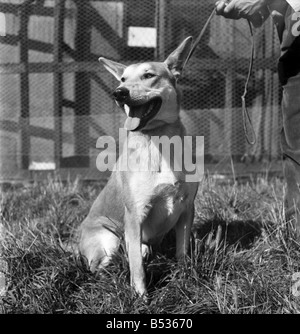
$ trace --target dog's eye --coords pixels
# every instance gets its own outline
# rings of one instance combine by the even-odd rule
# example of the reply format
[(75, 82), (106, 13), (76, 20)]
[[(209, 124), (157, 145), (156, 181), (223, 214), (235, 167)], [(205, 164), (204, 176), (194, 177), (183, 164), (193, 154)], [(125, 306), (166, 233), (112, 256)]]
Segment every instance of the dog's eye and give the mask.
[(143, 75), (143, 79), (150, 79), (154, 77), (156, 75), (153, 73), (146, 73)]
[(120, 81), (123, 82), (125, 82), (125, 78), (123, 77), (121, 77)]

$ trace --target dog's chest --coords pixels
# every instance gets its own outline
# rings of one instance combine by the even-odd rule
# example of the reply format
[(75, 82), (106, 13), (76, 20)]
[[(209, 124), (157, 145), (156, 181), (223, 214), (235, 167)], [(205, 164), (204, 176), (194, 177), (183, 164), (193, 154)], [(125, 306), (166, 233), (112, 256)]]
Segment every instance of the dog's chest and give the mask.
[[(141, 163), (134, 166), (138, 169), (129, 173), (128, 185), (129, 185), (131, 195), (135, 204), (137, 212), (143, 216), (147, 216), (150, 210), (159, 208), (160, 217), (165, 219), (173, 215), (176, 211), (180, 210), (185, 200), (185, 184), (183, 181), (184, 176), (182, 172), (175, 171), (171, 168), (173, 161), (168, 161), (155, 146), (150, 149), (152, 150), (140, 150), (137, 155), (134, 154), (129, 157), (129, 165), (131, 158)], [(131, 159), (131, 167), (134, 165)]]
[(188, 194), (188, 184), (179, 181), (173, 171), (168, 173), (166, 172), (152, 173), (151, 177), (148, 173), (137, 173), (130, 179), (130, 191), (133, 201), (136, 213), (143, 223), (143, 240), (146, 242), (150, 242), (150, 240), (155, 240), (159, 235), (163, 235), (173, 227), (182, 213), (186, 209), (186, 204), (189, 199)]
[[(129, 172), (140, 172), (159, 173), (159, 179), (163, 181), (166, 177), (169, 178), (174, 176), (176, 178), (179, 173), (174, 171), (174, 167), (182, 165), (183, 142), (179, 136), (175, 136), (177, 139), (176, 150), (174, 144), (171, 139), (166, 136), (158, 137), (160, 136), (152, 136), (152, 137), (140, 135), (136, 135), (128, 138), (127, 144), (124, 148), (122, 156), (122, 160), (126, 159), (125, 163), (126, 163)], [(176, 168), (176, 170), (180, 170), (180, 168)]]
[(176, 159), (181, 159), (182, 157), (178, 157), (174, 152), (170, 146), (166, 145), (164, 147), (156, 145), (153, 141), (149, 141), (139, 140), (138, 144), (134, 141), (132, 145), (127, 145), (127, 164), (130, 176), (130, 182), (131, 188), (136, 189), (140, 187), (144, 189), (148, 187), (152, 190), (163, 184), (169, 184), (173, 185), (184, 177), (183, 173), (180, 171), (174, 171), (174, 167), (176, 163)]

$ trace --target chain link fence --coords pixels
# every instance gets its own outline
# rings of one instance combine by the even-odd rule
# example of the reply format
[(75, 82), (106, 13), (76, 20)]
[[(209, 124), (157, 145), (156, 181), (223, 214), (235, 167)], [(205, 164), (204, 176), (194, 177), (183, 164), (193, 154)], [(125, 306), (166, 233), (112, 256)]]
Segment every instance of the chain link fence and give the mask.
[[(102, 56), (127, 64), (133, 62), (149, 60), (164, 60), (184, 38), (190, 35), (196, 38), (211, 12), (215, 1), (187, 0), (134, 0), (112, 1), (88, 0), (0, 0), (0, 173), (2, 179), (29, 177), (31, 172), (45, 170), (74, 170), (74, 174), (81, 168), (92, 177), (92, 171), (96, 169), (96, 158), (99, 151), (96, 147), (97, 138), (108, 135), (118, 139), (119, 129), (124, 125), (124, 116), (112, 101), (112, 92), (117, 84), (116, 80), (102, 68), (97, 59)], [(256, 56), (247, 99), (247, 103), (257, 137), (257, 143), (252, 147), (246, 143), (242, 120), (241, 97), (246, 79), (251, 54), (251, 39), (248, 24), (245, 20), (233, 21), (215, 16), (188, 65), (180, 82), (182, 97), (181, 117), (189, 135), (205, 136), (205, 165), (219, 166), (228, 161), (246, 164), (272, 162), (281, 160), (279, 136), (281, 126), (280, 111), (280, 91), (276, 71), (276, 60), (280, 49), (271, 19), (261, 28), (255, 31)]]

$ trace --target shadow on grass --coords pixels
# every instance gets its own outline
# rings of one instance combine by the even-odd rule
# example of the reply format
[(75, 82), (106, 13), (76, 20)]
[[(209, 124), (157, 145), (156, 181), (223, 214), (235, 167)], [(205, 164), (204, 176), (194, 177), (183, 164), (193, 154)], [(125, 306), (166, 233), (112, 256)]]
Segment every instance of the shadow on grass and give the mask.
[[(211, 219), (193, 229), (190, 254), (198, 253), (199, 256), (207, 256), (206, 252), (213, 250), (220, 245), (222, 245), (222, 251), (231, 250), (234, 248), (238, 250), (250, 249), (253, 244), (262, 233), (262, 227), (261, 223), (251, 220), (244, 221), (238, 220), (229, 222), (219, 219)], [(159, 249), (154, 249), (152, 254), (148, 260), (146, 265), (148, 290), (151, 291), (166, 286), (173, 276), (179, 275), (180, 267), (175, 259), (176, 249), (176, 240), (175, 233), (172, 229), (165, 237)], [(209, 257), (218, 256), (216, 252), (210, 252)]]
[[(252, 245), (255, 240), (261, 235), (262, 231), (262, 223), (251, 220), (238, 220), (227, 222), (219, 218), (209, 220), (194, 229), (194, 237), (200, 240), (204, 240), (209, 237), (213, 240), (218, 237), (220, 238), (219, 242), (220, 241), (224, 242), (227, 246), (235, 245), (239, 248), (244, 249), (249, 249)], [(218, 232), (220, 235), (218, 236)]]

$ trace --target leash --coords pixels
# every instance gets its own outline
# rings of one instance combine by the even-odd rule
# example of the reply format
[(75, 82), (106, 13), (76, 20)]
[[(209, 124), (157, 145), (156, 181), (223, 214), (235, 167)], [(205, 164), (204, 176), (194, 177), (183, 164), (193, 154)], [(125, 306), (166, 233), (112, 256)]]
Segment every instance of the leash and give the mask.
[[(252, 72), (254, 60), (254, 54), (255, 50), (254, 43), (254, 36), (252, 26), (249, 20), (247, 20), (249, 26), (251, 37), (251, 55), (248, 72), (245, 84), (244, 91), (243, 95), (241, 96), (242, 102), (242, 106), (243, 126), (246, 139), (249, 145), (254, 145), (256, 142), (256, 136), (250, 115), (247, 108), (246, 103), (246, 96), (248, 92), (248, 87)], [(190, 51), (184, 64), (184, 68), (193, 54), (196, 48), (200, 42), (211, 21), (216, 13), (216, 6), (214, 8), (193, 45)], [(250, 130), (251, 135), (248, 134)]]
[[(254, 60), (254, 54), (255, 50), (254, 41), (254, 36), (252, 26), (249, 20), (247, 20), (249, 26), (251, 37), (251, 55), (248, 72), (244, 88), (244, 92), (242, 96), (241, 95), (242, 102), (242, 106), (243, 124), (245, 136), (248, 143), (248, 144), (253, 145), (256, 143), (256, 136), (252, 122), (251, 118), (246, 105), (246, 96), (248, 91), (248, 87), (252, 72)], [(249, 128), (251, 134), (249, 137), (248, 129)], [(247, 123), (248, 121), (248, 125), (247, 127)], [(252, 137), (252, 141), (251, 139), (250, 137)]]
[(214, 8), (206, 22), (197, 38), (194, 43), (192, 47), (184, 64), (184, 68), (185, 66), (193, 54), (195, 50), (203, 36), (209, 25), (216, 12), (216, 7), (214, 7)]

